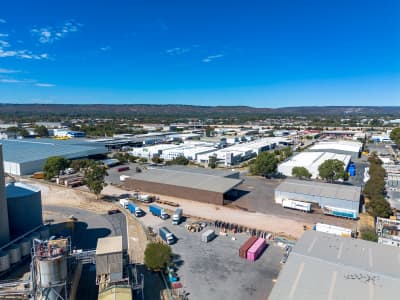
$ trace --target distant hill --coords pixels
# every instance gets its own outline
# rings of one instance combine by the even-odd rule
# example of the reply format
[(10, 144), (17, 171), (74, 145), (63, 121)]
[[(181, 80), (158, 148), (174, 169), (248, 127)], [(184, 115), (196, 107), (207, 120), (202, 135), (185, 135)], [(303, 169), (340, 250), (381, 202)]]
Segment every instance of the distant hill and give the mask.
[(353, 106), (312, 106), (273, 108), (258, 108), (247, 106), (203, 106), (181, 105), (154, 105), (148, 104), (111, 105), (91, 104), (86, 105), (70, 104), (0, 104), (0, 115), (17, 116), (25, 116), (34, 115), (38, 116), (45, 115), (86, 116), (128, 116), (132, 117), (139, 116), (160, 116), (197, 117), (225, 117), (246, 116), (260, 117), (274, 116), (297, 115), (306, 116), (315, 115), (319, 116), (330, 115), (344, 116), (349, 115), (387, 115), (400, 116), (400, 106), (396, 107), (364, 106), (359, 107)]

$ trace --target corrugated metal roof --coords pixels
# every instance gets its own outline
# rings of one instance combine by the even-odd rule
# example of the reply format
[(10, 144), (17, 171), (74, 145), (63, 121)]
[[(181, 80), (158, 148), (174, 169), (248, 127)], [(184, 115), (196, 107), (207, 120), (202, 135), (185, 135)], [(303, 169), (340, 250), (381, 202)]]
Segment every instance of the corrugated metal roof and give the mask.
[(344, 200), (357, 202), (361, 201), (360, 200), (361, 187), (339, 184), (335, 184), (312, 181), (289, 179), (291, 180), (286, 180), (279, 185), (275, 190), (282, 192), (295, 193), (315, 196), (331, 198)]
[(269, 297), (270, 300), (304, 299), (316, 300), (323, 299), (390, 299), (398, 295), (400, 283), (400, 248), (382, 245), (375, 243), (361, 240), (342, 237), (315, 231), (306, 231), (302, 237), (295, 245)]
[(241, 183), (242, 180), (210, 175), (188, 172), (172, 170), (161, 169), (157, 168), (158, 169), (149, 169), (140, 173), (132, 174), (131, 178), (155, 183), (171, 185), (175, 186), (186, 187), (196, 189), (221, 193), (225, 193)]
[(3, 153), (4, 161), (20, 163), (41, 160), (46, 159), (52, 156), (62, 156), (66, 158), (84, 157), (90, 155), (106, 153), (107, 151), (105, 147), (84, 141), (78, 140), (74, 141), (74, 139), (70, 140), (62, 141), (50, 139), (24, 139), (20, 140), (1, 140), (0, 142), (3, 146)]
[(122, 244), (122, 236), (113, 236), (115, 237), (110, 237), (100, 238), (97, 240), (96, 255), (109, 254), (121, 252), (123, 251)]
[(184, 172), (188, 172), (202, 174), (216, 176), (222, 177), (226, 177), (234, 175), (238, 175), (239, 171), (234, 171), (230, 169), (229, 170), (223, 169), (225, 170), (219, 169), (215, 169), (196, 167), (185, 166), (179, 165), (173, 165), (169, 166), (164, 166), (160, 168), (158, 166), (157, 168), (165, 170), (179, 171)]
[(130, 286), (126, 286), (114, 286), (110, 288), (99, 293), (98, 298), (98, 300), (131, 300), (132, 298), (132, 290)]

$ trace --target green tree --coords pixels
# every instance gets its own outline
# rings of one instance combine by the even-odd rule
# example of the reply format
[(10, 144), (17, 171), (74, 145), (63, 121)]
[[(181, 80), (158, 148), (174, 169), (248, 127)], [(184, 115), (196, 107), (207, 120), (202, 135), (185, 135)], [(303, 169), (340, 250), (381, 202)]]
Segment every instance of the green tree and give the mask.
[(70, 163), (70, 167), (77, 171), (84, 169), (90, 166), (93, 162), (93, 160), (87, 159), (75, 159), (77, 160), (72, 160)]
[(95, 194), (97, 199), (103, 189), (107, 184), (105, 182), (105, 176), (107, 176), (108, 175), (106, 170), (105, 167), (95, 162), (93, 162), (86, 168), (84, 173), (85, 177), (86, 184), (90, 191)]
[(250, 168), (250, 173), (253, 175), (258, 175), (265, 176), (272, 173), (276, 172), (278, 161), (278, 160), (275, 154), (270, 152), (261, 152), (257, 157), (251, 165)]
[(161, 158), (157, 156), (153, 156), (152, 161), (154, 163), (159, 164), (165, 161)]
[(147, 158), (141, 157), (138, 159), (139, 163), (145, 163), (149, 160)]
[(378, 241), (378, 237), (376, 233), (373, 229), (369, 228), (361, 230), (361, 239), (371, 241), (376, 242)]
[(393, 129), (390, 134), (390, 139), (396, 143), (398, 145), (400, 145), (400, 127)]
[(292, 170), (292, 176), (294, 176), (300, 178), (300, 179), (305, 178), (311, 178), (312, 174), (304, 167), (293, 167)]
[(47, 128), (45, 126), (41, 125), (40, 126), (36, 126), (34, 130), (37, 135), (41, 137), (47, 137), (49, 136), (49, 132)]
[(164, 269), (170, 262), (171, 261), (172, 253), (170, 246), (165, 244), (161, 242), (153, 242), (148, 244), (145, 250), (144, 256), (144, 260), (145, 264), (149, 269), (153, 270), (157, 270)]
[(339, 179), (345, 179), (346, 177), (345, 175), (344, 164), (343, 162), (336, 159), (330, 159), (328, 160), (327, 160), (318, 167), (319, 174), (320, 178), (321, 178), (329, 182), (332, 182)]
[(217, 160), (216, 156), (210, 156), (209, 159), (208, 166), (213, 169), (217, 167)]
[(205, 133), (207, 137), (210, 137), (214, 135), (214, 128), (213, 128), (209, 126), (208, 125), (205, 129)]
[(53, 156), (48, 158), (45, 163), (43, 169), (45, 179), (49, 180), (55, 176), (56, 176), (60, 175), (60, 171), (61, 171), (65, 169), (69, 166), (69, 161), (64, 158), (64, 157), (57, 156)]
[(391, 208), (389, 202), (385, 200), (383, 195), (374, 195), (366, 205), (366, 209), (369, 214), (375, 217), (377, 217), (388, 218), (392, 213)]
[(167, 165), (187, 165), (189, 164), (189, 160), (183, 156), (179, 156), (174, 159), (166, 162)]

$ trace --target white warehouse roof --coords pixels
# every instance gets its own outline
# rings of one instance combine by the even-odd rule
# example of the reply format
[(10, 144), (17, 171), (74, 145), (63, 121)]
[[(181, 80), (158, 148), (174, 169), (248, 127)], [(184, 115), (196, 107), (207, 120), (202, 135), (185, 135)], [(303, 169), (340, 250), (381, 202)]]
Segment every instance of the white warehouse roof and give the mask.
[(343, 162), (346, 169), (351, 159), (351, 155), (340, 154), (327, 152), (301, 152), (288, 160), (282, 163), (278, 167), (278, 171), (286, 176), (292, 176), (292, 169), (295, 167), (304, 167), (312, 174), (312, 178), (317, 178), (319, 174), (318, 167), (327, 160), (332, 159), (336, 159)]
[(353, 152), (357, 153), (361, 151), (362, 147), (362, 143), (354, 141), (350, 141), (338, 140), (340, 141), (324, 142), (319, 142), (314, 145), (309, 149), (312, 150), (327, 150), (331, 149), (332, 150), (336, 150), (348, 152)]

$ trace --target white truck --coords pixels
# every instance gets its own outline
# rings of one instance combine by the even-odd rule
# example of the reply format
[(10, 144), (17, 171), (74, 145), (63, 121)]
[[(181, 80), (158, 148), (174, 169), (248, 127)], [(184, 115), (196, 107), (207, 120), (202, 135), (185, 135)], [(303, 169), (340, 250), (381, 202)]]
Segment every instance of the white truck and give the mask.
[(129, 200), (124, 198), (119, 200), (120, 205), (124, 208), (128, 208)]
[(284, 199), (282, 201), (282, 207), (287, 208), (294, 209), (306, 212), (311, 212), (311, 204), (305, 202), (292, 200)]
[(179, 225), (179, 224), (181, 221), (183, 214), (183, 209), (181, 208), (177, 208), (174, 213), (172, 217), (172, 224), (175, 225)]

